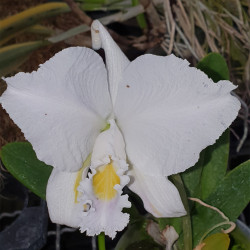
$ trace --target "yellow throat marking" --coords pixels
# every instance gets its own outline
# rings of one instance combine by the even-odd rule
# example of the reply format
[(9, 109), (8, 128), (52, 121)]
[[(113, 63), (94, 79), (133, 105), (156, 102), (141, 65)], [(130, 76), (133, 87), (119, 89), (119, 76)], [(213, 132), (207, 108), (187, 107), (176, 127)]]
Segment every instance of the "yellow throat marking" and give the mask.
[(79, 193), (77, 189), (82, 179), (82, 176), (84, 169), (90, 165), (91, 158), (91, 154), (90, 153), (84, 162), (81, 169), (77, 172), (77, 176), (75, 182), (74, 189), (75, 197), (74, 202), (77, 203), (79, 202), (77, 200)]
[(112, 164), (112, 160), (110, 163), (106, 165), (99, 168), (96, 173), (93, 177), (93, 190), (97, 198), (102, 199), (100, 200), (108, 201), (114, 198), (117, 192), (114, 188), (115, 184), (120, 184), (120, 179), (118, 175), (116, 174), (116, 170)]
[(77, 203), (78, 203), (77, 198), (79, 194), (78, 190), (77, 189), (79, 185), (81, 180), (82, 180), (82, 175), (84, 168), (81, 168), (77, 173), (77, 175), (74, 187), (75, 197), (74, 202)]

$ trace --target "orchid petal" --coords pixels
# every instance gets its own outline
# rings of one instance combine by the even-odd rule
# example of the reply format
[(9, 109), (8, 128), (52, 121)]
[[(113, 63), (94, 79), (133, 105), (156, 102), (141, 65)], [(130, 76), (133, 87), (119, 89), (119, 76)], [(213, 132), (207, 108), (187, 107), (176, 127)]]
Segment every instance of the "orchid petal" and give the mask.
[(76, 228), (79, 227), (79, 216), (82, 212), (83, 208), (81, 204), (77, 200), (76, 194), (77, 176), (82, 175), (80, 179), (85, 178), (87, 174), (88, 168), (85, 168), (83, 172), (80, 170), (77, 172), (69, 173), (71, 172), (62, 172), (56, 169), (53, 170), (49, 179), (46, 192), (46, 197), (48, 209), (51, 221), (55, 223), (67, 225), (67, 226)]
[(178, 191), (174, 185), (164, 176), (151, 176), (143, 173), (136, 168), (134, 168), (128, 172), (131, 181), (128, 186), (132, 191), (139, 195), (143, 202), (145, 209), (149, 212), (156, 217), (178, 217), (182, 216), (186, 214), (186, 212), (183, 205)]
[(118, 46), (114, 41), (110, 35), (100, 22), (98, 20), (94, 20), (91, 27), (92, 41), (92, 45), (93, 49), (98, 49), (103, 48), (105, 52), (106, 64), (108, 73), (109, 85), (110, 93), (113, 105), (115, 104), (116, 97), (119, 85), (121, 79), (122, 73), (126, 67), (127, 67), (130, 62)]
[(39, 159), (61, 170), (75, 171), (81, 168), (83, 162), (92, 150), (94, 142), (100, 131), (106, 124), (106, 120), (112, 109), (108, 90), (107, 75), (104, 63), (100, 56), (91, 49), (76, 47), (66, 49), (60, 52), (41, 66), (36, 72), (28, 73), (20, 73), (12, 77), (5, 79), (8, 84), (8, 89), (0, 99), (0, 102), (17, 125), (21, 128), (25, 135), (26, 139), (30, 141)]
[(236, 117), (240, 106), (239, 101), (229, 93), (236, 88), (230, 81), (222, 81), (215, 83), (202, 72), (194, 68), (188, 66), (188, 62), (172, 55), (165, 57), (150, 55), (145, 55), (138, 58), (129, 65), (126, 69), (118, 91), (115, 109), (115, 115), (117, 119), (117, 123), (123, 134), (126, 146), (126, 150), (129, 161), (141, 171), (149, 175), (162, 175), (167, 176), (183, 171), (192, 166), (198, 161), (200, 151), (209, 145), (213, 144)]
[(127, 195), (122, 195), (122, 188), (129, 183), (129, 177), (124, 174), (128, 168), (126, 161), (125, 147), (121, 133), (113, 120), (110, 120), (110, 128), (100, 134), (96, 140), (93, 150), (90, 169), (91, 171), (87, 178), (83, 179), (80, 183), (78, 190), (82, 194), (79, 198), (79, 202), (84, 206), (88, 208), (86, 212), (81, 214), (80, 227), (81, 232), (86, 231), (87, 235), (91, 236), (99, 234), (102, 232), (114, 239), (117, 231), (122, 231), (129, 221), (129, 215), (125, 213), (122, 213), (122, 208), (131, 206)]

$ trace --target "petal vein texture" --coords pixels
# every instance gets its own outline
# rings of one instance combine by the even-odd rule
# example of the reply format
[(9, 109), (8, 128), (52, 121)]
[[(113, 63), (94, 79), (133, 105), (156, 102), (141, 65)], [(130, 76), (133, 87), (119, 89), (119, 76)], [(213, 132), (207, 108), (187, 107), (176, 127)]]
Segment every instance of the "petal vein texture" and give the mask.
[(36, 72), (28, 73), (20, 73), (10, 78), (5, 79), (8, 85), (8, 89), (0, 99), (0, 102), (24, 133), (26, 139), (30, 141), (39, 159), (43, 161), (47, 164), (64, 171), (76, 171), (81, 168), (82, 164), (88, 155), (92, 151), (95, 140), (101, 129), (105, 126), (107, 118), (112, 110), (110, 98), (108, 90), (107, 75), (104, 63), (100, 56), (90, 49), (78, 47), (66, 49), (60, 52), (41, 66)]
[(150, 55), (144, 55), (131, 62), (124, 72), (123, 79), (120, 85), (117, 95), (117, 100), (115, 108), (115, 115), (117, 119), (117, 123), (123, 134), (126, 146), (126, 150), (129, 160), (133, 166), (148, 175), (162, 175), (167, 176), (184, 171), (195, 164), (199, 157), (200, 151), (209, 145), (213, 144), (236, 117), (240, 106), (239, 101), (229, 93), (236, 88), (230, 81), (222, 81), (215, 83), (199, 70), (188, 66), (188, 62), (172, 55), (165, 57)]

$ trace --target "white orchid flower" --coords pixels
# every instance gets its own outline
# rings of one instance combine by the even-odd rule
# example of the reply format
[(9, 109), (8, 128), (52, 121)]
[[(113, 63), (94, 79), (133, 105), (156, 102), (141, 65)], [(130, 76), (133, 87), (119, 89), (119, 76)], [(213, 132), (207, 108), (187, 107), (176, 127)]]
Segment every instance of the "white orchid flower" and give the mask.
[[(47, 200), (50, 217), (53, 222), (79, 228), (91, 236), (103, 232), (112, 238), (129, 223), (129, 215), (122, 212), (122, 208), (130, 206), (127, 195), (122, 195), (122, 190), (125, 185), (141, 197), (146, 210), (156, 217), (180, 217), (186, 213), (176, 187), (166, 177), (181, 172), (194, 165), (198, 160), (200, 151), (215, 141), (236, 117), (240, 106), (239, 101), (229, 93), (236, 88), (230, 81), (222, 81), (215, 83), (199, 70), (189, 67), (189, 63), (172, 55), (166, 57), (151, 55), (144, 55), (131, 62), (125, 56), (99, 21), (94, 21), (92, 25), (93, 49), (103, 48), (106, 56), (106, 68), (101, 57), (91, 49), (79, 47), (64, 49), (44, 64), (34, 73), (21, 73), (6, 79), (8, 88), (0, 100), (4, 107), (32, 144), (38, 158), (54, 168), (47, 186)], [(90, 166), (82, 163), (92, 153)]]

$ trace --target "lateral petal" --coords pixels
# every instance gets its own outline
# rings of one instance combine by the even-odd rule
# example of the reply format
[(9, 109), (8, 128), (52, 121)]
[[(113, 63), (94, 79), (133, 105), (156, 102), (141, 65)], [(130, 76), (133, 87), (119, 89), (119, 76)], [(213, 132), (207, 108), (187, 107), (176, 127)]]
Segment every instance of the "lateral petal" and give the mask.
[(76, 183), (78, 175), (81, 175), (81, 179), (86, 177), (88, 169), (87, 167), (83, 172), (80, 170), (77, 172), (69, 173), (71, 172), (62, 172), (56, 169), (53, 170), (49, 179), (46, 192), (46, 197), (49, 214), (51, 221), (55, 223), (66, 225), (70, 227), (79, 228), (80, 214), (82, 213), (83, 209), (82, 205), (78, 201), (77, 203)]
[(236, 117), (240, 107), (239, 101), (229, 93), (236, 88), (230, 81), (222, 81), (215, 83), (199, 70), (188, 66), (189, 63), (172, 55), (165, 57), (150, 55), (144, 55), (131, 62), (125, 70), (122, 82), (119, 87), (115, 109), (115, 115), (117, 119), (117, 123), (123, 134), (126, 146), (126, 151), (130, 162), (139, 170), (149, 175), (161, 175), (168, 176), (183, 171), (192, 166), (198, 161), (200, 151), (209, 145), (213, 144)]
[(118, 46), (114, 41), (110, 35), (100, 22), (98, 20), (94, 20), (91, 27), (92, 41), (92, 45), (93, 49), (98, 49), (103, 48), (105, 52), (106, 64), (108, 73), (109, 87), (111, 97), (113, 105), (115, 104), (118, 87), (121, 79), (122, 73), (126, 67), (127, 67), (130, 62)]
[(94, 142), (100, 131), (106, 124), (106, 120), (112, 109), (108, 90), (107, 75), (104, 63), (100, 56), (89, 48), (73, 47), (64, 50), (58, 53), (52, 58), (42, 65), (38, 70), (31, 73), (19, 73), (13, 77), (5, 79), (8, 84), (8, 90), (0, 97), (0, 102), (14, 121), (23, 131), (26, 139), (30, 141), (39, 159), (61, 170), (74, 171), (80, 169), (84, 160), (92, 150)]
[(186, 214), (186, 212), (183, 205), (178, 191), (176, 187), (164, 176), (152, 176), (145, 174), (138, 170), (139, 169), (134, 168), (134, 169), (129, 171), (128, 175), (130, 176), (130, 182), (128, 186), (133, 192), (139, 195), (142, 200), (144, 204), (145, 209), (155, 217), (178, 217), (182, 216)]

